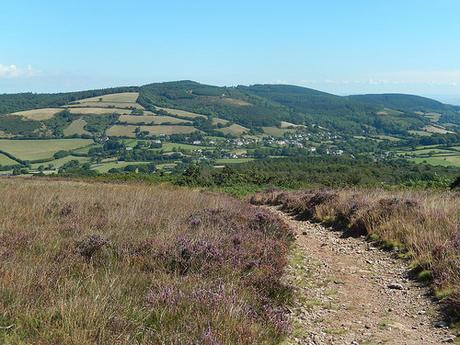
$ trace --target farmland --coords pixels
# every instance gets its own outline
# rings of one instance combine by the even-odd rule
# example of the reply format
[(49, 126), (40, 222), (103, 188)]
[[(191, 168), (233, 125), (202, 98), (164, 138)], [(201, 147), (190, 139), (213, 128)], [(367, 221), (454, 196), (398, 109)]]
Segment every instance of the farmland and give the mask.
[(27, 119), (36, 121), (45, 120), (53, 118), (56, 114), (64, 110), (65, 109), (59, 108), (44, 108), (40, 109), (25, 111), (13, 113), (12, 115), (18, 115)]
[(141, 115), (123, 115), (119, 117), (119, 122), (125, 122), (129, 124), (143, 124), (141, 123), (150, 124), (165, 124), (163, 123), (177, 124), (190, 123), (190, 121), (169, 116)]
[(449, 147), (437, 145), (433, 145), (431, 146), (424, 146), (416, 147), (415, 150), (409, 149), (398, 151), (398, 154), (403, 156), (412, 161), (416, 163), (426, 163), (432, 165), (460, 167), (460, 146), (451, 146)]
[(7, 156), (1, 153), (0, 154), (0, 166), (8, 166), (17, 165), (18, 163)]
[(166, 108), (160, 107), (156, 107), (157, 110), (161, 110), (173, 115), (180, 117), (187, 118), (198, 118), (196, 117), (206, 118), (206, 116), (199, 114), (182, 110), (176, 109)]
[(123, 115), (132, 113), (130, 109), (108, 108), (85, 107), (80, 107), (76, 108), (69, 108), (69, 110), (71, 114), (80, 115), (97, 115), (116, 114)]
[(86, 124), (87, 124), (85, 120), (80, 118), (81, 119), (74, 120), (69, 126), (64, 129), (63, 130), (64, 137), (65, 136), (79, 135), (90, 134), (84, 128)]
[(84, 163), (89, 162), (89, 157), (85, 157), (73, 156), (70, 155), (62, 158), (56, 159), (42, 163), (35, 163), (31, 164), (32, 169), (37, 169), (42, 166), (46, 168), (50, 167), (52, 169), (58, 169), (70, 161), (75, 160), (79, 161), (80, 163)]
[(78, 101), (78, 103), (113, 103), (136, 103), (138, 96), (139, 98), (139, 93), (137, 92), (127, 92), (123, 93), (119, 93), (104, 95), (99, 97), (95, 97), (83, 99)]
[(64, 139), (42, 140), (10, 140), (0, 139), (0, 150), (6, 152), (19, 159), (32, 161), (51, 158), (55, 152), (63, 150), (68, 151), (80, 148), (92, 144), (94, 140), (88, 139)]
[(175, 126), (169, 125), (147, 126), (121, 125), (115, 125), (107, 130), (107, 135), (114, 137), (136, 137), (135, 130), (140, 127), (140, 131), (148, 133), (154, 135), (160, 135), (183, 134), (192, 133), (198, 131), (197, 129), (191, 126), (181, 126), (179, 125)]
[(235, 136), (241, 135), (249, 131), (248, 130), (248, 129), (244, 127), (237, 124), (233, 124), (227, 127), (218, 129), (218, 131), (223, 132), (221, 133), (226, 134), (237, 135)]
[(108, 162), (96, 164), (92, 166), (92, 170), (93, 169), (100, 173), (107, 173), (110, 169), (114, 168), (118, 169), (122, 169), (130, 165), (136, 164), (137, 165), (148, 164), (151, 162), (122, 162), (117, 161), (113, 162)]

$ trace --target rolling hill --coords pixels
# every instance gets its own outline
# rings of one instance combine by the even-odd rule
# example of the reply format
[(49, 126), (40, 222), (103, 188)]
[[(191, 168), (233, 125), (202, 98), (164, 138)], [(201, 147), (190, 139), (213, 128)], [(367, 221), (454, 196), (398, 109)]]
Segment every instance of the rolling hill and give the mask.
[[(405, 136), (423, 132), (434, 124), (438, 130), (447, 132), (445, 125), (449, 126), (448, 131), (457, 131), (453, 126), (460, 125), (460, 107), (448, 105), (423, 97), (398, 94), (339, 96), (303, 87), (288, 85), (261, 85), (224, 87), (201, 84), (193, 81), (178, 81), (176, 82), (155, 83), (137, 87), (126, 87), (53, 94), (38, 94), (28, 93), (0, 95), (0, 115), (5, 115), (0, 122), (0, 131), (7, 135), (34, 137), (62, 137), (64, 130), (74, 121), (87, 122), (77, 133), (96, 133), (101, 136), (111, 125), (120, 124), (119, 120), (144, 111), (148, 114), (175, 117), (172, 121), (189, 120), (191, 125), (197, 126), (202, 131), (216, 131), (223, 127), (237, 125), (258, 131), (268, 127), (280, 127), (284, 121), (297, 125), (316, 125), (341, 134), (358, 135), (366, 134), (371, 135), (384, 134)], [(148, 119), (146, 124), (155, 122)], [(141, 124), (139, 118), (135, 122)]]

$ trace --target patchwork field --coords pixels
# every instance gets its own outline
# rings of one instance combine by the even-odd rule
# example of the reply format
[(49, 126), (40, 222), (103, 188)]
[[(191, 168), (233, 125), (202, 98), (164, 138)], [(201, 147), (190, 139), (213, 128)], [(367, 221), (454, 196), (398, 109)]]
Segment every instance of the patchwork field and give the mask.
[(71, 114), (82, 115), (98, 115), (117, 114), (122, 115), (127, 114), (131, 114), (132, 109), (111, 108), (107, 108), (87, 107), (71, 107), (73, 108), (69, 108), (69, 110)]
[(236, 164), (249, 162), (254, 160), (254, 158), (226, 158), (222, 159), (218, 159), (216, 160), (216, 164)]
[(81, 119), (78, 119), (73, 121), (70, 125), (63, 130), (64, 136), (80, 135), (89, 134), (91, 134), (83, 128), (87, 124), (85, 120)]
[(302, 125), (297, 125), (289, 122), (283, 121), (281, 121), (280, 126), (282, 128), (290, 128), (301, 127), (305, 127)]
[(0, 150), (6, 152), (19, 159), (32, 161), (50, 158), (57, 152), (63, 150), (69, 151), (89, 145), (93, 143), (93, 140), (89, 139), (61, 139), (39, 140), (8, 140), (2, 139), (0, 142)]
[(215, 118), (212, 118), (212, 124), (215, 125), (221, 124), (222, 125), (226, 125), (230, 122), (224, 119), (218, 118), (213, 117)]
[(190, 121), (169, 116), (141, 115), (121, 115), (119, 118), (119, 122), (125, 122), (129, 124), (137, 124), (141, 123), (150, 124), (159, 124), (170, 123), (175, 124), (186, 123), (190, 123)]
[[(445, 129), (445, 128), (438, 126), (431, 125), (423, 127), (424, 131), (431, 133), (440, 134), (445, 134), (450, 132)], [(450, 133), (452, 133), (451, 131)]]
[(199, 131), (199, 130), (192, 126), (170, 125), (146, 126), (124, 125), (115, 125), (111, 127), (106, 131), (106, 135), (113, 137), (129, 137), (133, 138), (136, 136), (135, 133), (136, 128), (140, 128), (141, 131), (145, 131), (152, 135), (160, 135), (183, 134), (187, 134)]
[(460, 167), (460, 146), (447, 147), (436, 145), (431, 146), (422, 146), (418, 147), (414, 150), (396, 151), (399, 155), (403, 156), (416, 163), (427, 163), (432, 165)]
[(139, 161), (133, 162), (121, 162), (116, 161), (112, 162), (108, 162), (94, 165), (90, 168), (100, 173), (107, 173), (110, 169), (114, 168), (119, 169), (125, 168), (126, 166), (133, 165), (148, 164), (152, 162), (137, 162)]
[(288, 133), (294, 131), (294, 129), (287, 128), (269, 127), (262, 127), (264, 133), (273, 136), (281, 137), (286, 133)]
[(241, 135), (249, 131), (248, 129), (240, 125), (236, 124), (232, 124), (231, 126), (219, 129), (217, 130), (225, 134)]
[(164, 143), (161, 149), (155, 149), (158, 150), (162, 150), (166, 152), (170, 152), (174, 150), (174, 149), (179, 150), (194, 151), (199, 150), (203, 150), (212, 149), (214, 148), (204, 146), (187, 144), (175, 143)]
[(198, 117), (207, 118), (207, 116), (190, 112), (177, 109), (167, 108), (160, 107), (156, 107), (157, 110), (161, 110), (165, 111), (170, 114), (173, 115), (180, 117), (189, 118), (196, 118)]
[(0, 166), (8, 166), (17, 165), (18, 163), (7, 156), (1, 153), (0, 154)]
[(102, 96), (83, 99), (78, 101), (80, 103), (92, 103), (97, 102), (97, 103), (101, 102), (108, 103), (135, 103), (139, 97), (139, 93), (137, 92), (127, 92), (123, 93), (117, 93), (105, 95)]
[(67, 156), (62, 158), (43, 163), (35, 163), (31, 164), (31, 165), (33, 169), (37, 169), (41, 166), (43, 166), (46, 168), (51, 165), (53, 169), (57, 169), (64, 165), (66, 163), (73, 160), (76, 160), (82, 163), (90, 162), (88, 157), (71, 156)]
[(65, 109), (59, 108), (43, 108), (41, 109), (31, 110), (13, 113), (12, 115), (16, 115), (21, 116), (29, 120), (33, 120), (38, 121), (47, 120), (52, 118), (58, 113), (63, 111)]

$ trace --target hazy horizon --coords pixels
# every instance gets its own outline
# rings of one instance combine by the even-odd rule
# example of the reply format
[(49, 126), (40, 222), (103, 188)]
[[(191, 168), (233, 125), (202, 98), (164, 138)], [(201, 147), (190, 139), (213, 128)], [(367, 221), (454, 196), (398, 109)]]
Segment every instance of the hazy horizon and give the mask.
[(304, 86), (340, 95), (370, 93), (406, 93), (430, 97), (446, 102), (460, 104), (460, 30), (457, 24), (457, 15), (460, 11), (460, 3), (452, 0), (440, 0), (436, 4), (414, 0), (402, 2), (392, 0), (382, 3), (359, 1), (346, 2), (329, 0), (318, 3), (293, 0), (282, 3), (274, 1), (264, 1), (220, 3), (204, 0), (193, 4), (178, 0), (165, 3), (138, 1), (135, 6), (122, 1), (97, 1), (61, 2), (53, 0), (39, 2), (21, 1), (4, 3), (0, 15), (0, 28), (4, 34), (0, 46), (0, 93), (31, 92), (60, 92), (187, 79), (215, 85), (238, 85), (278, 83)]

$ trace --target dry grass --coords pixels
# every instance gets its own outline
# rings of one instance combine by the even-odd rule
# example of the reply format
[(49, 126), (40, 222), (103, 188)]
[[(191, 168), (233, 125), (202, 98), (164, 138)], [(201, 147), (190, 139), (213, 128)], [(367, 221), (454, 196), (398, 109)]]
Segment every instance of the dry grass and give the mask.
[(143, 125), (139, 126), (131, 125), (114, 125), (107, 130), (106, 133), (108, 136), (117, 137), (128, 137), (132, 138), (136, 137), (135, 133), (135, 129), (138, 127), (143, 131), (147, 132), (152, 135), (160, 135), (183, 134), (187, 134), (199, 131), (199, 130), (192, 126), (176, 125), (167, 125), (147, 126)]
[(248, 132), (249, 130), (246, 128), (240, 125), (237, 124), (233, 124), (228, 127), (227, 127), (216, 130), (219, 131), (225, 134), (229, 134), (236, 135), (238, 136)]
[(292, 236), (283, 223), (272, 215), (225, 196), (160, 186), (104, 184), (49, 180), (3, 179), (0, 183), (1, 198), (0, 211), (0, 343), (17, 344), (273, 344), (278, 342), (286, 330), (283, 305), (290, 291), (279, 282), (286, 261), (287, 246)]
[(123, 115), (119, 117), (119, 122), (131, 124), (138, 124), (142, 123), (149, 124), (161, 124), (168, 123), (177, 124), (186, 123), (190, 123), (190, 121), (169, 116), (141, 115), (143, 116), (137, 115)]
[(43, 109), (38, 109), (19, 112), (14, 113), (11, 115), (16, 115), (21, 116), (29, 120), (33, 120), (38, 121), (47, 120), (52, 118), (58, 113), (63, 111), (65, 109), (59, 108), (41, 108)]
[(126, 109), (130, 110), (135, 109), (144, 109), (141, 105), (137, 103), (121, 102), (88, 102), (84, 103), (72, 104), (65, 106), (70, 109), (75, 108), (108, 108), (115, 109), (113, 108), (122, 109)]
[(80, 103), (96, 102), (115, 103), (135, 103), (139, 97), (139, 93), (137, 92), (126, 92), (124, 93), (117, 93), (104, 95), (102, 96), (83, 99), (78, 101)]
[(173, 115), (184, 118), (195, 118), (199, 117), (203, 118), (207, 118), (207, 116), (186, 111), (177, 109), (167, 108), (160, 107), (156, 107), (156, 110), (161, 110)]
[(82, 115), (98, 115), (117, 114), (121, 115), (130, 114), (132, 110), (130, 109), (108, 108), (86, 107), (72, 107), (74, 108), (69, 108), (69, 110), (71, 114)]
[(80, 118), (73, 121), (72, 122), (69, 126), (64, 129), (63, 132), (64, 136), (81, 135), (87, 134), (88, 135), (91, 133), (87, 131), (83, 128), (87, 125), (86, 121)]
[(401, 251), (406, 256), (410, 257), (415, 268), (422, 271), (425, 279), (427, 271), (431, 272), (436, 293), (439, 297), (443, 297), (460, 312), (460, 195), (454, 192), (412, 191), (390, 192), (382, 190), (341, 190), (339, 191), (308, 191), (288, 193), (272, 191), (255, 195), (252, 199), (252, 203), (263, 204), (282, 205), (283, 209), (296, 215), (301, 219), (310, 219), (338, 227), (350, 235), (367, 235), (370, 239), (380, 241), (385, 247)]

